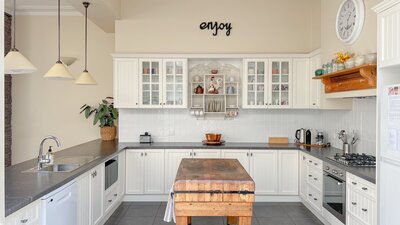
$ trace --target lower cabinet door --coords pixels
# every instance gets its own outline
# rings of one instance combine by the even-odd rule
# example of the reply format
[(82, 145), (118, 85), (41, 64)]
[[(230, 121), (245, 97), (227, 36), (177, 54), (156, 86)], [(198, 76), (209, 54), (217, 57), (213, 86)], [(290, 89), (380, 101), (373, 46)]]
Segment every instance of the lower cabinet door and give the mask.
[(304, 201), (305, 200), (307, 199), (307, 157), (304, 153), (300, 153), (299, 160), (299, 170), (300, 168), (299, 177), (299, 189), (300, 197), (302, 197)]
[(90, 215), (92, 205), (91, 204), (91, 187), (92, 173), (89, 172), (81, 177), (77, 182), (78, 192), (78, 196), (77, 209), (78, 207), (77, 218), (78, 218), (77, 225), (89, 225), (91, 224), (91, 220)]
[(231, 150), (222, 150), (222, 158), (226, 158), (237, 159), (246, 170), (249, 174), (250, 170), (250, 154), (249, 150), (233, 150), (229, 149)]
[(210, 149), (194, 149), (193, 152), (193, 157), (196, 158), (221, 158), (221, 152), (220, 150)]
[(164, 192), (164, 152), (165, 150), (161, 149), (163, 150), (145, 150), (144, 153), (145, 157), (144, 170), (144, 193), (147, 194), (163, 194)]
[(298, 195), (298, 185), (299, 187), (298, 178), (298, 150), (278, 150), (278, 195)]
[(250, 153), (250, 174), (256, 184), (256, 194), (263, 195), (278, 195), (278, 188), (277, 179), (278, 173), (277, 169), (278, 164), (277, 163), (278, 159), (276, 150), (251, 150)]
[(128, 194), (143, 194), (144, 192), (144, 183), (143, 185), (144, 179), (144, 150), (127, 150), (125, 155), (126, 159), (125, 162), (126, 166), (125, 171), (125, 193)]
[(91, 177), (91, 200), (92, 206), (91, 204), (92, 225), (96, 225), (100, 223), (103, 216), (103, 205), (104, 183), (104, 164), (101, 164), (95, 168), (92, 172)]
[(191, 158), (192, 154), (192, 150), (190, 149), (179, 149), (175, 150), (165, 150), (165, 188), (164, 193), (169, 194), (171, 188), (174, 182), (177, 172), (179, 166), (183, 158)]

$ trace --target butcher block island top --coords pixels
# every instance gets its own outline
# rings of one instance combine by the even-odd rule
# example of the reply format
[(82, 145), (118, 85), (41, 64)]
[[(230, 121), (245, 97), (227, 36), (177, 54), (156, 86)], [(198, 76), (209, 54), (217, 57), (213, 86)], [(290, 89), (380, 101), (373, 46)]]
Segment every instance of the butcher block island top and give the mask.
[(174, 197), (175, 213), (177, 221), (177, 225), (186, 225), (191, 223), (191, 216), (224, 216), (228, 217), (228, 224), (250, 225), (254, 198), (255, 184), (253, 180), (237, 159), (183, 159), (178, 169), (174, 185)]

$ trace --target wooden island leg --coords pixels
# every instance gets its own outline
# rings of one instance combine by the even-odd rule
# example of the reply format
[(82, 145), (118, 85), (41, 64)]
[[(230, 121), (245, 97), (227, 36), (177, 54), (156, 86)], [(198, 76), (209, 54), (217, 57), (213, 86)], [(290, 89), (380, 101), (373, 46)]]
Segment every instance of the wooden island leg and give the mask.
[(238, 220), (238, 225), (251, 225), (252, 219), (252, 217), (239, 217)]
[(188, 224), (191, 225), (192, 223), (192, 217), (188, 217)]
[(178, 216), (180, 217), (176, 217), (176, 225), (188, 225), (189, 220), (187, 216)]
[(229, 216), (227, 218), (227, 225), (234, 225), (238, 224), (237, 219), (239, 217)]

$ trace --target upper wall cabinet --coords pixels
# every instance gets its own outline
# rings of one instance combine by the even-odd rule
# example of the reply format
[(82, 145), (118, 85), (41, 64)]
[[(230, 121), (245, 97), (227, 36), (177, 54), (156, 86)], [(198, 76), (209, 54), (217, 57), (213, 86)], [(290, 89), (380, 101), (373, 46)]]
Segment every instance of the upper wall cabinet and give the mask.
[(310, 104), (310, 84), (311, 78), (309, 75), (310, 65), (309, 67), (310, 60), (307, 58), (295, 58), (297, 59), (293, 59), (293, 83), (296, 85), (293, 85), (293, 108), (309, 108)]
[(244, 59), (244, 68), (243, 79), (244, 83), (243, 88), (243, 108), (290, 108), (292, 99), (291, 88), (292, 90), (291, 77), (291, 59)]
[(114, 104), (116, 108), (139, 108), (138, 95), (138, 59), (130, 58), (115, 58), (114, 61)]
[(187, 59), (157, 59), (149, 58), (145, 59), (127, 58), (114, 58), (114, 100), (116, 108), (187, 108)]
[[(397, 65), (400, 65), (400, 4), (397, 4), (392, 1), (395, 5), (381, 12), (382, 9), (376, 9), (378, 12), (378, 52), (379, 50), (378, 59), (378, 63), (380, 67), (385, 67)], [(390, 2), (386, 4), (390, 5)], [(384, 3), (381, 4), (384, 5)]]

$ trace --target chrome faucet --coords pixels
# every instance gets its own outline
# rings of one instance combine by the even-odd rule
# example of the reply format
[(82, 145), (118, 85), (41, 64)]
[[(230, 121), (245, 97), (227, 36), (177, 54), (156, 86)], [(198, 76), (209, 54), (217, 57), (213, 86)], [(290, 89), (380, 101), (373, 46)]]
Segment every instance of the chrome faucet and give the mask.
[(50, 135), (45, 137), (41, 140), (40, 145), (38, 158), (38, 162), (37, 169), (42, 169), (44, 163), (45, 164), (46, 164), (50, 162), (50, 159), (47, 159), (43, 154), (43, 146), (45, 141), (49, 139), (54, 140), (56, 143), (58, 148), (59, 146), (60, 148), (61, 144), (58, 138), (54, 136)]

